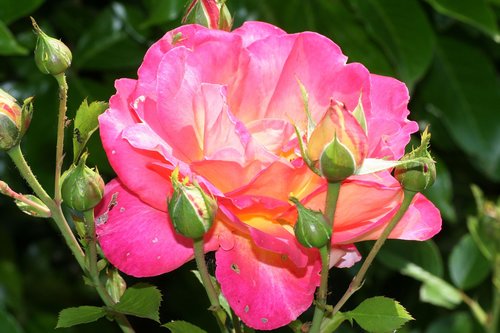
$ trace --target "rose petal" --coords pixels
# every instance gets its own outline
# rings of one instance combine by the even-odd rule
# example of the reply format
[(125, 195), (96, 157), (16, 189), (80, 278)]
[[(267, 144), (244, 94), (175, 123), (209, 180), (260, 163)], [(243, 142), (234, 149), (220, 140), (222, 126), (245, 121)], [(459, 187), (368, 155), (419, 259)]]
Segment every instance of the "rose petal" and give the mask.
[(370, 94), (371, 106), (371, 110), (366, 110), (367, 114), (369, 145), (369, 157), (386, 158), (397, 160), (401, 158), (404, 153), (404, 149), (410, 140), (410, 135), (418, 130), (418, 123), (406, 119), (409, 113), (407, 106), (409, 99), (409, 94), (405, 84), (395, 79), (388, 77), (371, 74), (370, 77), (371, 89)]
[(278, 254), (273, 253), (254, 246), (251, 240), (240, 235), (235, 235), (235, 246), (229, 251), (221, 249), (216, 252), (216, 276), (221, 285), (222, 292), (235, 312), (247, 325), (256, 329), (270, 330), (287, 324), (296, 318), (311, 305), (316, 287), (319, 283), (319, 275), (320, 265), (317, 259), (318, 253), (311, 254), (311, 264), (303, 268), (298, 268), (290, 261)]

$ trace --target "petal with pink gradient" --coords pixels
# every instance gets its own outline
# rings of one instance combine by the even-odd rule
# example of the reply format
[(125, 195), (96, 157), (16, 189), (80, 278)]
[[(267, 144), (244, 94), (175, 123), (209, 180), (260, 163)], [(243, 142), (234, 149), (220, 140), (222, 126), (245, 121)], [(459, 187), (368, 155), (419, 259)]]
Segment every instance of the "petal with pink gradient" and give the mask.
[(409, 112), (407, 108), (409, 100), (409, 93), (405, 84), (393, 78), (371, 74), (370, 79), (371, 92), (370, 92), (371, 110), (366, 110), (367, 114), (369, 146), (369, 157), (396, 159), (401, 158), (404, 153), (404, 149), (410, 140), (410, 135), (418, 130), (418, 124), (407, 119)]
[(249, 326), (256, 329), (269, 330), (285, 325), (296, 318), (311, 305), (316, 287), (319, 283), (319, 273), (320, 267), (317, 253), (311, 256), (311, 264), (303, 268), (298, 268), (289, 260), (285, 257), (259, 248), (253, 245), (251, 240), (240, 235), (235, 235), (235, 243), (233, 248), (228, 251), (221, 249), (216, 252), (216, 276), (221, 285), (222, 292), (237, 315)]
[[(99, 117), (100, 131), (101, 140), (108, 157), (109, 162), (120, 179), (126, 186), (143, 200), (158, 209), (166, 210), (166, 203), (161, 198), (165, 197), (170, 187), (169, 182), (168, 175), (162, 175), (151, 169), (149, 166), (159, 161), (165, 161), (160, 153), (150, 150), (138, 149), (132, 146), (129, 141), (123, 138), (123, 133), (128, 127), (135, 126), (137, 120), (128, 103), (128, 98), (133, 90), (135, 80), (116, 80), (117, 94), (112, 97), (110, 103), (110, 108)], [(156, 186), (151, 186), (148, 184), (156, 184)]]
[[(141, 201), (129, 191), (116, 179), (106, 185), (106, 194), (101, 203), (96, 210), (96, 230), (98, 237), (99, 243), (107, 259), (119, 269), (129, 275), (140, 277), (157, 275), (174, 270), (193, 258), (192, 241), (175, 233), (167, 213), (157, 210)], [(216, 231), (216, 237), (212, 237), (212, 233), (206, 237), (212, 239), (205, 244), (205, 251), (212, 251), (218, 248), (218, 237), (224, 231)]]
[(267, 23), (263, 22), (244, 22), (242, 26), (234, 30), (233, 33), (238, 35), (242, 37), (243, 43), (243, 47), (246, 47), (251, 44), (259, 40), (261, 40), (271, 36), (284, 35), (287, 33), (277, 27)]

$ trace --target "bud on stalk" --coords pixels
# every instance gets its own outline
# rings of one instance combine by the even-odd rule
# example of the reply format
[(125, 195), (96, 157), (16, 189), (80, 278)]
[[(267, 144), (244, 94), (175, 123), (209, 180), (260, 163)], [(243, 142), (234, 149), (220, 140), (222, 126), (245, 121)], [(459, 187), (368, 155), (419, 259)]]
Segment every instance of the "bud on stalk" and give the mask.
[(80, 159), (77, 165), (73, 165), (63, 174), (62, 179), (61, 192), (64, 203), (71, 208), (83, 212), (94, 208), (102, 199), (104, 192), (104, 182), (98, 171), (90, 168), (85, 165), (88, 154), (83, 154)]
[(17, 103), (16, 99), (0, 88), (0, 149), (5, 151), (9, 150), (18, 144), (29, 126), (32, 115), (32, 98), (26, 99), (22, 107)]
[(168, 201), (168, 210), (170, 218), (177, 233), (192, 239), (200, 239), (211, 227), (214, 221), (217, 210), (217, 204), (215, 199), (205, 193), (197, 183), (190, 185), (186, 185), (187, 181), (179, 182), (178, 177), (178, 168), (172, 172), (171, 179), (174, 191), (172, 196)]
[(301, 245), (310, 248), (321, 248), (328, 244), (330, 240), (332, 232), (332, 228), (328, 224), (324, 215), (322, 212), (305, 208), (296, 198), (289, 198), (296, 206), (298, 213), (298, 217), (294, 229), (295, 236)]
[(54, 76), (63, 73), (70, 67), (72, 60), (72, 54), (68, 47), (61, 41), (51, 37), (44, 33), (33, 18), (31, 18), (37, 39), (36, 46), (34, 51), (36, 64), (40, 71), (45, 74), (50, 74)]
[(394, 173), (395, 178), (400, 182), (404, 189), (415, 192), (421, 192), (433, 185), (436, 178), (436, 171), (435, 162), (430, 154), (428, 150), (431, 135), (426, 128), (422, 134), (420, 146), (413, 150), (402, 158), (401, 161), (412, 160), (416, 161), (404, 164), (395, 168)]
[(217, 29), (226, 31), (230, 31), (233, 22), (228, 9), (225, 4), (226, 0), (193, 0), (188, 7), (182, 19), (182, 23), (185, 24), (189, 23), (198, 24), (213, 29)]

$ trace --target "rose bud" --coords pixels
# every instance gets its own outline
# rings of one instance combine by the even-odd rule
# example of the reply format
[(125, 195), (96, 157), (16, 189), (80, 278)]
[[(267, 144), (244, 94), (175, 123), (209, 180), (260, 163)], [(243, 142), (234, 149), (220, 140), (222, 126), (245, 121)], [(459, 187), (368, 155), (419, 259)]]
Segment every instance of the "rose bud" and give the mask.
[(289, 198), (296, 206), (298, 214), (297, 220), (294, 228), (295, 236), (301, 245), (310, 248), (320, 248), (328, 244), (330, 240), (332, 232), (332, 228), (328, 224), (324, 215), (322, 212), (305, 208), (296, 198)]
[(104, 182), (98, 171), (90, 168), (85, 165), (87, 154), (83, 154), (77, 165), (72, 165), (68, 171), (62, 176), (62, 180), (61, 193), (64, 203), (71, 208), (78, 211), (86, 211), (95, 207), (102, 199), (104, 192)]
[(202, 237), (210, 228), (213, 224), (218, 207), (215, 199), (205, 193), (197, 183), (186, 185), (187, 181), (179, 182), (178, 177), (178, 169), (175, 169), (171, 176), (171, 179), (174, 191), (172, 196), (168, 201), (168, 210), (170, 218), (177, 233), (189, 238), (198, 239)]
[(126, 283), (125, 281), (116, 268), (112, 267), (106, 271), (106, 289), (113, 300), (118, 303), (121, 297), (124, 293), (127, 287)]
[(68, 47), (61, 41), (45, 34), (37, 24), (33, 18), (32, 19), (33, 26), (37, 35), (37, 40), (34, 53), (35, 55), (35, 62), (40, 71), (45, 74), (50, 74), (54, 76), (63, 73), (70, 67), (72, 60), (72, 54)]
[(211, 29), (216, 29), (230, 31), (233, 22), (227, 6), (225, 5), (225, 1), (215, 0), (193, 0), (187, 9), (185, 14), (182, 19), (182, 24), (192, 23), (201, 25)]
[(431, 135), (426, 128), (422, 134), (420, 146), (403, 156), (402, 160), (400, 161), (415, 160), (402, 165), (395, 168), (394, 173), (395, 178), (400, 182), (404, 189), (415, 192), (422, 192), (433, 184), (436, 178), (436, 173), (435, 162), (429, 152), (428, 149)]
[(21, 125), (22, 109), (13, 97), (1, 89), (0, 90), (0, 149), (4, 150), (8, 150), (15, 146), (18, 142), (21, 130)]
[(367, 154), (368, 146), (367, 137), (365, 131), (354, 114), (348, 111), (342, 103), (332, 101), (330, 106), (324, 116), (313, 130), (307, 144), (307, 150), (308, 158), (314, 163), (319, 162), (320, 173), (330, 182), (334, 182), (341, 181), (354, 174), (361, 166)]

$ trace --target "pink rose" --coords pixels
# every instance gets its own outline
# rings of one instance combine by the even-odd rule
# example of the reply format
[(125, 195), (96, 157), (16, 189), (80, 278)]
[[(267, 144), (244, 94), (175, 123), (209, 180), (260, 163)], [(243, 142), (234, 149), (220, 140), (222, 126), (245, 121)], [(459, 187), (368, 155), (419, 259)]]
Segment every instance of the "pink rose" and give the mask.
[[(193, 258), (192, 241), (175, 233), (167, 212), (167, 199), (172, 193), (170, 174), (178, 166), (181, 175), (194, 179), (217, 199), (219, 208), (213, 228), (206, 236), (205, 251), (216, 251), (216, 277), (228, 302), (247, 325), (258, 329), (269, 330), (288, 324), (311, 305), (319, 281), (320, 261), (317, 249), (306, 249), (298, 243), (292, 233), (297, 211), (288, 199), (291, 194), (312, 209), (324, 209), (326, 183), (306, 166), (300, 155), (293, 123), (304, 131), (307, 123), (300, 83), (307, 90), (312, 118), (318, 124), (334, 101), (342, 102), (350, 113), (362, 101), (367, 123), (367, 148), (361, 157), (399, 159), (418, 124), (407, 120), (408, 92), (404, 84), (394, 79), (371, 74), (359, 63), (348, 64), (339, 47), (324, 36), (309, 32), (289, 34), (271, 25), (257, 22), (248, 22), (232, 32), (211, 30), (195, 25), (186, 25), (169, 32), (149, 49), (138, 72), (138, 79), (121, 79), (116, 81), (117, 93), (110, 99), (110, 108), (99, 118), (102, 141), (111, 164), (119, 176), (106, 185), (106, 195), (97, 212), (97, 231), (101, 247), (109, 260), (125, 273), (138, 277), (158, 275), (175, 269)], [(335, 220), (335, 229), (332, 242), (332, 266), (349, 267), (360, 259), (353, 242), (376, 238), (398, 207), (402, 199), (402, 191), (398, 182), (386, 171), (371, 175), (349, 177), (342, 185)], [(409, 210), (392, 234), (392, 238), (419, 240), (429, 239), (440, 230), (441, 220), (438, 210), (422, 195), (417, 195)]]

